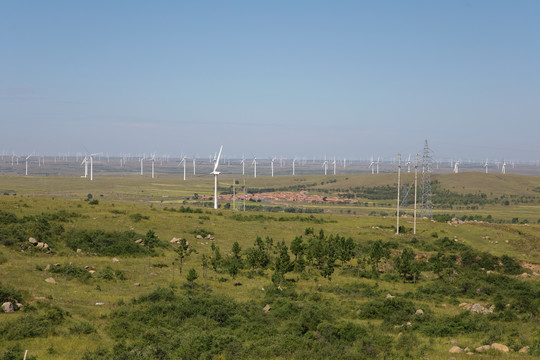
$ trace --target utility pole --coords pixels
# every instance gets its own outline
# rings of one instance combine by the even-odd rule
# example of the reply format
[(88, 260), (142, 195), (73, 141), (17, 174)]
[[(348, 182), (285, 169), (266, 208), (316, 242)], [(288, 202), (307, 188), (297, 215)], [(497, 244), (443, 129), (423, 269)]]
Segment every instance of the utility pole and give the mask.
[(414, 211), (413, 234), (416, 235), (416, 229), (417, 209), (417, 188), (418, 168), (418, 153), (416, 154), (415, 167), (415, 185), (414, 204)]
[(398, 182), (397, 201), (396, 221), (396, 234), (399, 235), (399, 220), (400, 212), (399, 208), (400, 204), (400, 185), (401, 187), (400, 181), (401, 173), (400, 175), (401, 165), (401, 154), (398, 154)]

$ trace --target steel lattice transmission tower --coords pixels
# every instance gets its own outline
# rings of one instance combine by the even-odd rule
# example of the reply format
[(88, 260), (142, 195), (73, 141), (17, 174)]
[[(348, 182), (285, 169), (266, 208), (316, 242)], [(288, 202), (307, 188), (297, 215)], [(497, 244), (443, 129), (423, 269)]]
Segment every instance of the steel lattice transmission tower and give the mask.
[(433, 206), (432, 199), (431, 184), (432, 162), (432, 152), (429, 148), (427, 139), (425, 142), (422, 159), (422, 181), (421, 185), (420, 206), (421, 204), (420, 212), (420, 216), (423, 217), (432, 218), (432, 212)]

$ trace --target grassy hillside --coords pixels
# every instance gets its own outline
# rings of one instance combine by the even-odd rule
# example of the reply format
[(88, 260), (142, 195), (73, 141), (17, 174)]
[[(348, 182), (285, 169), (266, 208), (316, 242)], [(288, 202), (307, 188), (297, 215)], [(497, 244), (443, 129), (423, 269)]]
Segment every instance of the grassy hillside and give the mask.
[[(0, 346), (6, 359), (27, 349), (39, 359), (84, 359), (273, 358), (428, 358), (432, 359), (471, 358), (465, 354), (448, 354), (453, 345), (471, 349), (498, 341), (513, 350), (504, 356), (495, 349), (473, 357), (535, 358), (540, 355), (539, 319), (540, 227), (536, 222), (538, 204), (481, 205), (476, 209), (440, 209), (435, 212), (461, 216), (481, 215), (503, 220), (499, 223), (466, 221), (449, 223), (419, 218), (416, 236), (412, 232), (412, 217), (400, 218), (401, 234), (395, 236), (395, 218), (383, 199), (375, 206), (305, 204), (323, 208), (323, 214), (300, 214), (220, 210), (197, 207), (192, 194), (212, 194), (212, 179), (184, 182), (176, 177), (144, 178), (101, 177), (92, 182), (72, 177), (2, 177), (0, 184), (0, 260), (2, 301), (20, 302), (25, 307), (13, 313), (0, 313)], [(478, 173), (437, 176), (441, 188), (464, 194), (490, 191), (488, 196), (515, 195), (534, 196), (538, 178), (488, 176), (493, 181), (483, 184)], [(262, 177), (246, 181), (251, 188), (286, 188), (300, 183), (317, 184), (312, 191), (393, 185), (392, 175), (345, 175), (341, 176)], [(472, 314), (458, 305), (465, 302), (495, 307), (490, 314)], [(28, 244), (30, 236), (48, 244), (50, 252)], [(149, 229), (160, 238), (156, 247), (148, 251)], [(174, 238), (187, 239), (186, 251), (179, 254), (180, 245), (169, 241)], [(186, 277), (193, 268), (198, 277), (190, 283)], [(222, 177), (220, 185), (232, 184), (232, 178)], [(524, 346), (530, 346), (529, 354), (517, 353)], [(240, 249), (237, 257), (232, 250), (236, 241)], [(181, 276), (179, 255), (184, 256)], [(221, 260), (216, 258), (216, 247), (220, 248)], [(52, 277), (57, 284), (44, 281)]]

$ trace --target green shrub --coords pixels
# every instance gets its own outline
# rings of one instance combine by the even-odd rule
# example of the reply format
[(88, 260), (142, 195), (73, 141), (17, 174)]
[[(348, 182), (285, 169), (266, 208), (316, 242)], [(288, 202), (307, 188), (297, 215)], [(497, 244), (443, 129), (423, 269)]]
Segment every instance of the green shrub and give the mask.
[(134, 213), (136, 214), (131, 214), (130, 217), (134, 222), (140, 222), (142, 220), (149, 220), (150, 217), (148, 216), (143, 216), (143, 215), (139, 213)]
[(119, 232), (106, 232), (102, 230), (78, 230), (74, 229), (63, 235), (67, 246), (73, 250), (81, 249), (87, 253), (104, 256), (135, 256), (148, 255), (148, 250), (134, 242), (144, 236), (131, 231)]

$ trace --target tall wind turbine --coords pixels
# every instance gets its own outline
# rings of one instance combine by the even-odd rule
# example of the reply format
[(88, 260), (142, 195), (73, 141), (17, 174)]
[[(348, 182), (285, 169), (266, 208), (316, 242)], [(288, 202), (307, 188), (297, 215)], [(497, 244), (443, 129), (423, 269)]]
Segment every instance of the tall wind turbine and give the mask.
[(336, 175), (336, 158), (334, 157), (333, 161), (332, 165), (333, 163), (333, 175)]
[(88, 177), (88, 158), (86, 155), (81, 163), (81, 167), (84, 163), (85, 169), (84, 176), (80, 176), (86, 178)]
[(28, 162), (29, 158), (33, 155), (28, 155), (25, 160), (25, 175), (28, 176)]
[(216, 159), (214, 163), (214, 168), (211, 174), (214, 175), (214, 183), (215, 187), (214, 192), (214, 209), (218, 209), (218, 175), (221, 173), (217, 171), (217, 170), (219, 163), (219, 161), (221, 154), (223, 146), (221, 146), (220, 149), (219, 154)]
[(242, 168), (242, 174), (244, 177), (245, 173), (245, 158), (243, 154), (241, 162)]
[(459, 160), (454, 163), (454, 168), (453, 172), (456, 173), (460, 172), (459, 171)]
[(101, 153), (93, 153), (95, 154), (90, 154), (90, 180), (93, 181), (93, 160), (94, 156), (103, 154)]
[(295, 173), (295, 166), (296, 158), (294, 158), (292, 162), (292, 174), (294, 177)]
[(409, 154), (407, 162), (407, 170), (408, 168), (407, 172), (410, 173), (411, 169), (411, 154)]
[(184, 156), (179, 164), (183, 164), (183, 171), (184, 181), (186, 181), (186, 157)]
[(142, 177), (143, 173), (143, 163), (145, 159), (144, 153), (143, 155), (144, 156), (139, 159), (140, 163), (140, 174)]
[(487, 158), (484, 165), (485, 169), (485, 173), (487, 174), (488, 172), (488, 160)]
[(193, 161), (193, 175), (196, 175), (196, 156), (194, 156)]
[(152, 156), (151, 160), (152, 170), (152, 179), (154, 179), (154, 174), (155, 158), (155, 152)]
[(274, 162), (276, 159), (275, 157), (271, 159), (271, 175), (273, 178), (274, 174)]
[(379, 167), (380, 157), (378, 157), (376, 164), (376, 173), (379, 174)]
[(373, 175), (375, 170), (374, 168), (374, 164), (375, 164), (373, 160), (373, 157), (371, 157), (371, 162), (370, 160), (369, 169), (370, 167)]
[(325, 159), (322, 166), (324, 169), (324, 175), (327, 175), (328, 163), (327, 159), (326, 161)]
[(506, 173), (506, 162), (507, 161), (503, 160), (502, 168), (501, 169), (501, 173), (504, 174)]
[(254, 178), (258, 177), (257, 176), (257, 164), (256, 157), (255, 157), (252, 163), (252, 164), (254, 168)]

